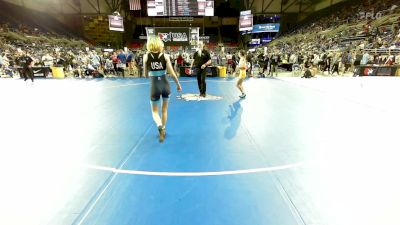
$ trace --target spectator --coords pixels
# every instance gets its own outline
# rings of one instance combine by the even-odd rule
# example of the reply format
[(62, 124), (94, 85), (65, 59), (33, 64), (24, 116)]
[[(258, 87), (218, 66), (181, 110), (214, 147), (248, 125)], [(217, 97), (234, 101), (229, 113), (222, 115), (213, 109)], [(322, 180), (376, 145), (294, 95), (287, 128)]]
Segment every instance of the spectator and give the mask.
[(45, 66), (49, 67), (53, 66), (54, 62), (52, 61), (54, 60), (52, 56), (48, 53), (50, 52), (46, 52), (46, 54), (41, 58), (43, 59), (41, 59), (44, 65)]
[(369, 55), (367, 51), (364, 51), (364, 55), (363, 53), (362, 58), (360, 62), (360, 65), (364, 65), (368, 64), (370, 56)]
[(4, 65), (3, 60), (3, 53), (0, 53), (0, 69), (4, 68), (3, 67), (3, 63)]
[(394, 63), (394, 56), (392, 55), (390, 56), (389, 56), (385, 62), (385, 64), (383, 65), (388, 66), (392, 66)]

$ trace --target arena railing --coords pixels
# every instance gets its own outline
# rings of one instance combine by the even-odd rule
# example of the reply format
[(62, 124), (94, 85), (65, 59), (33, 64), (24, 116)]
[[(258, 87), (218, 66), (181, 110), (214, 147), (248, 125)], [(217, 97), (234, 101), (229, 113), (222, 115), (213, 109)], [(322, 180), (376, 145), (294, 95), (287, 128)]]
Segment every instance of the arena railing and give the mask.
[(384, 48), (380, 49), (366, 49), (364, 50), (370, 53), (381, 54), (390, 54), (388, 55), (395, 54), (400, 54), (400, 48), (396, 48), (392, 49), (388, 48)]

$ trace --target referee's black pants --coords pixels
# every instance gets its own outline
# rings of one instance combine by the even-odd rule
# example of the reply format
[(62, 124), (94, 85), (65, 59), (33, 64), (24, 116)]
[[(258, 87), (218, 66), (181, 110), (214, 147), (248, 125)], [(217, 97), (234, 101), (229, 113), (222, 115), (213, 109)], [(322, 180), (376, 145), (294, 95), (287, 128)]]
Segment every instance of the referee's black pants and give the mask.
[(206, 93), (206, 81), (205, 83), (206, 77), (206, 67), (205, 69), (197, 68), (197, 79), (198, 83), (199, 91), (201, 95), (205, 95)]

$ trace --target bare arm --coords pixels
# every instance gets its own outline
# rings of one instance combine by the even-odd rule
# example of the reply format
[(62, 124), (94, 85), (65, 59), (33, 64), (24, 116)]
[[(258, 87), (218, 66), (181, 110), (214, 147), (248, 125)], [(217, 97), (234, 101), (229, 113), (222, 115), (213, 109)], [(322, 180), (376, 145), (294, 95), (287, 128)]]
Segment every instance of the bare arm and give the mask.
[(193, 55), (193, 59), (191, 63), (191, 66), (189, 67), (193, 68), (194, 61), (195, 55), (194, 56), (195, 52)]
[(175, 82), (177, 86), (177, 90), (180, 91), (182, 90), (181, 86), (174, 70), (172, 66), (171, 61), (169, 55), (165, 54), (165, 58), (167, 65), (167, 67), (168, 75), (169, 73)]
[(208, 56), (210, 59), (205, 63), (200, 67), (203, 69), (207, 67), (207, 66), (211, 65), (211, 58), (210, 58), (209, 53), (205, 53), (208, 54)]
[(246, 60), (242, 60), (242, 58), (239, 63), (239, 69), (246, 70), (247, 69), (247, 65), (245, 64), (247, 64)]
[(210, 65), (211, 65), (211, 59), (209, 60), (204, 64), (206, 67)]
[(144, 54), (143, 57), (143, 74), (145, 77), (149, 77), (148, 76), (147, 72), (148, 73), (146, 66), (147, 62), (147, 54)]

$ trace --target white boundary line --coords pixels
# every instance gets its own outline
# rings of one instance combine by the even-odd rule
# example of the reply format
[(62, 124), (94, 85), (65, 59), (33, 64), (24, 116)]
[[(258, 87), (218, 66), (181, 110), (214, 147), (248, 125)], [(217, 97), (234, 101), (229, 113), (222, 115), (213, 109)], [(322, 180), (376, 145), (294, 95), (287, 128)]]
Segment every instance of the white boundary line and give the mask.
[(88, 210), (85, 213), (81, 219), (77, 223), (77, 225), (79, 225), (83, 224), (83, 223), (91, 212), (96, 205), (97, 203), (102, 197), (112, 183), (115, 178), (116, 178), (117, 174), (113, 174), (112, 178), (111, 178), (107, 184), (103, 189), (101, 192), (90, 206)]
[(118, 85), (107, 87), (103, 87), (106, 89), (117, 88), (122, 87), (133, 86), (137, 86), (146, 84), (150, 84), (150, 82), (143, 82), (141, 83), (124, 84)]
[(115, 174), (126, 174), (135, 175), (154, 176), (177, 177), (190, 177), (213, 176), (224, 176), (228, 175), (249, 174), (267, 172), (271, 172), (289, 169), (295, 168), (302, 167), (310, 163), (302, 162), (301, 163), (297, 163), (279, 166), (260, 168), (251, 169), (237, 170), (224, 171), (206, 172), (166, 172), (148, 171), (134, 170), (118, 169), (110, 167), (91, 165), (85, 165), (86, 168), (114, 173)]
[[(83, 224), (86, 219), (92, 211), (104, 194), (108, 189), (118, 174), (119, 173), (114, 173), (111, 178), (101, 192), (96, 198), (90, 205), (88, 209), (87, 209), (85, 213), (76, 224), (76, 225), (80, 225)], [(147, 129), (144, 134), (143, 134), (135, 145), (131, 150), (124, 160), (120, 165), (120, 167), (123, 167), (129, 159), (134, 153), (139, 145), (143, 141), (144, 137), (148, 134), (151, 129), (152, 126), (150, 124)]]
[[(81, 225), (86, 219), (98, 202), (102, 197), (114, 180), (118, 174), (144, 175), (149, 176), (154, 176), (177, 177), (190, 177), (213, 176), (231, 175), (244, 174), (248, 174), (266, 172), (270, 172), (283, 170), (305, 166), (305, 165), (309, 163), (302, 162), (304, 163), (297, 163), (279, 166), (262, 168), (251, 169), (241, 170), (223, 171), (215, 172), (156, 172), (148, 171), (128, 170), (118, 169), (110, 167), (99, 166), (93, 165), (85, 165), (86, 168), (95, 170), (112, 172), (113, 174), (111, 178), (108, 183), (90, 206), (86, 212), (82, 217), (77, 223), (77, 225)], [(141, 83), (120, 85), (105, 87), (106, 89), (122, 87), (129, 86), (136, 86), (146, 84), (150, 84), (150, 82)], [(133, 149), (129, 154), (121, 165), (123, 167), (134, 151)], [(210, 81), (213, 82), (236, 82), (234, 81)], [(193, 81), (180, 81), (183, 82), (196, 82), (195, 80)], [(144, 136), (139, 140), (138, 144), (141, 142)], [(148, 133), (149, 129), (144, 133)]]
[[(118, 174), (124, 174), (136, 175), (153, 176), (176, 177), (193, 177), (216, 176), (232, 175), (245, 174), (249, 174), (267, 172), (281, 171), (283, 170), (302, 167), (308, 164), (310, 164), (306, 162), (300, 162), (302, 163), (297, 163), (279, 166), (262, 168), (251, 169), (239, 170), (226, 171), (212, 172), (156, 172), (148, 171), (128, 170), (118, 169), (110, 167), (91, 165), (85, 165), (86, 168), (91, 169), (102, 171), (110, 172), (114, 173), (108, 183), (103, 189), (77, 224), (77, 225), (81, 225), (85, 221), (87, 217), (91, 212), (97, 203), (108, 189), (111, 184)], [(123, 164), (127, 163), (125, 161)]]

